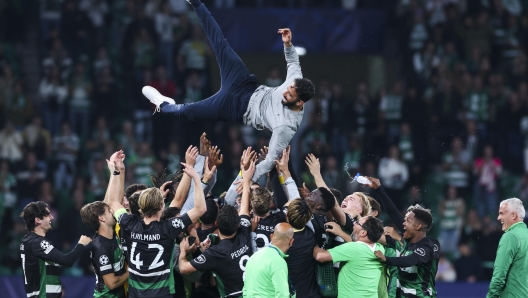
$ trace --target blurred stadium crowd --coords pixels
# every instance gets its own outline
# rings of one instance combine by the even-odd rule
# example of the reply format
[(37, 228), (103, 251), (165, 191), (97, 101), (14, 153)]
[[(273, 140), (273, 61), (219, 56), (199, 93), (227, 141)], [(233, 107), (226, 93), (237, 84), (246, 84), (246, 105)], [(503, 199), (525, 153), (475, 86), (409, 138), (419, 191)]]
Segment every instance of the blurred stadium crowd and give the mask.
[[(302, 160), (311, 152), (321, 159), (323, 177), (328, 185), (349, 192), (363, 189), (349, 179), (357, 173), (379, 178), (400, 209), (418, 203), (434, 211), (434, 233), (441, 240), (444, 255), (440, 261), (437, 279), (447, 281), (489, 280), (501, 231), (495, 218), (500, 200), (514, 196), (528, 202), (528, 0), (477, 0), (321, 1), (314, 0), (284, 1), (253, 1), (218, 0), (204, 1), (208, 6), (225, 9), (251, 6), (375, 8), (388, 10), (387, 48), (395, 50), (383, 55), (397, 59), (402, 78), (378, 90), (371, 90), (367, 82), (359, 82), (352, 94), (345, 94), (342, 86), (327, 78), (315, 79), (317, 94), (306, 108), (304, 121), (292, 146), (293, 165), (300, 178), (310, 187), (315, 185)], [(41, 200), (49, 204), (54, 217), (55, 230), (47, 234), (57, 246), (67, 252), (81, 234), (90, 235), (77, 213), (85, 203), (103, 199), (108, 179), (104, 159), (120, 148), (127, 152), (127, 183), (149, 183), (148, 173), (175, 172), (187, 147), (197, 143), (202, 130), (222, 150), (225, 160), (219, 170), (215, 196), (225, 190), (238, 172), (239, 157), (246, 146), (261, 148), (268, 144), (269, 134), (246, 127), (222, 123), (193, 123), (160, 114), (152, 115), (152, 107), (139, 91), (143, 85), (151, 85), (179, 103), (198, 101), (212, 94), (210, 66), (214, 58), (208, 44), (187, 3), (182, 0), (157, 1), (123, 0), (43, 0), (36, 4), (19, 1), (0, 1), (0, 234), (0, 274), (20, 274), (18, 247), (25, 232), (23, 223), (18, 217), (23, 206), (32, 201)], [(28, 94), (20, 52), (22, 39), (27, 30), (23, 23), (32, 17), (38, 17), (40, 80), (36, 96)], [(262, 83), (277, 87), (283, 80), (284, 70), (272, 67)], [(64, 274), (74, 275), (90, 274), (89, 258), (84, 258)]]

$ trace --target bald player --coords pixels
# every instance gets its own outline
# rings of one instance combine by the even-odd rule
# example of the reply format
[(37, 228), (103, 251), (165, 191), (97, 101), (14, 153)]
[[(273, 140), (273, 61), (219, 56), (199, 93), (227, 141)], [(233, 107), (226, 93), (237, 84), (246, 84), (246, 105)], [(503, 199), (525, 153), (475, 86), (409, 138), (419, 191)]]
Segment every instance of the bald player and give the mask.
[(271, 244), (255, 253), (248, 261), (246, 265), (246, 272), (243, 291), (243, 297), (254, 297), (257, 295), (263, 297), (290, 297), (290, 287), (288, 275), (288, 270), (286, 262), (284, 258), (288, 257), (286, 253), (292, 245), (294, 233), (293, 228), (289, 223), (280, 223), (275, 226), (273, 235), (271, 233)]

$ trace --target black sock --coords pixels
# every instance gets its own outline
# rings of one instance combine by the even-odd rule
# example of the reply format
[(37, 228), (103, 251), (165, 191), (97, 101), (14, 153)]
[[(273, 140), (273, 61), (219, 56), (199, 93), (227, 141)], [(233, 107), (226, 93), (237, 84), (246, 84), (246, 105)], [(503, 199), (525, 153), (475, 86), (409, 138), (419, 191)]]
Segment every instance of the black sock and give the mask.
[(200, 0), (189, 0), (189, 1), (194, 8), (200, 7), (199, 6), (203, 3)]

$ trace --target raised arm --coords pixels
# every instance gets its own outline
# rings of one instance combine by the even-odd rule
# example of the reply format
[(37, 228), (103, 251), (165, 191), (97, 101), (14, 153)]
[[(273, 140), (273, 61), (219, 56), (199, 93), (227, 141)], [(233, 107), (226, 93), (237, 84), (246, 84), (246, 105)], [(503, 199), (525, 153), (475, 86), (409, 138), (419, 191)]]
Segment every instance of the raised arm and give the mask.
[(255, 161), (251, 161), (249, 168), (247, 170), (243, 170), (243, 189), (241, 205), (239, 211), (239, 215), (245, 215), (249, 216), (250, 214), (250, 207), (251, 185), (252, 183), (251, 178), (255, 170)]
[[(107, 164), (109, 170), (111, 175), (113, 175), (115, 166), (114, 163), (117, 157), (120, 152), (122, 153), (122, 150), (118, 151), (117, 151), (110, 157), (111, 158), (106, 160)], [(109, 205), (110, 184), (111, 186), (110, 182), (107, 187), (107, 189), (103, 202)], [(125, 177), (124, 173), (123, 175), (119, 175), (122, 184), (124, 185)], [(124, 171), (124, 165), (123, 163), (123, 167), (115, 169), (118, 172)], [(124, 195), (124, 188), (123, 191), (118, 195), (121, 195), (121, 199)], [(122, 202), (122, 198), (121, 201), (119, 202)]]
[[(207, 210), (205, 201), (205, 197), (203, 191), (194, 191), (194, 207), (186, 213), (193, 222), (197, 221)], [(181, 164), (185, 167), (183, 170), (185, 174), (192, 178), (196, 189), (201, 189), (201, 183), (200, 178), (198, 174), (194, 168), (190, 165), (183, 163)]]
[[(183, 206), (188, 195), (191, 183), (191, 178), (186, 174), (184, 174), (176, 190), (175, 197), (171, 203), (170, 207)], [(198, 154), (198, 148), (191, 146), (187, 150), (185, 156), (186, 164), (192, 167), (195, 165)]]
[(110, 162), (111, 168), (112, 166), (110, 180), (108, 188), (108, 204), (114, 213), (118, 210), (125, 207), (122, 206), (122, 202), (124, 194), (124, 184), (125, 168), (124, 163), (125, 155), (121, 149), (117, 154), (112, 162)]
[[(287, 76), (285, 81), (281, 87), (285, 87), (289, 85), (295, 78), (302, 78), (303, 76), (301, 70), (299, 58), (294, 46), (292, 44), (292, 32), (288, 27), (283, 29), (279, 29), (278, 33), (282, 35), (282, 40), (284, 44), (284, 49), (285, 57), (287, 64)], [(282, 90), (284, 88), (277, 88)]]
[[(326, 188), (330, 190), (324, 181), (321, 174), (320, 169), (320, 164), (319, 159), (314, 156), (312, 153), (307, 155), (305, 162), (309, 169), (311, 174), (314, 178), (317, 188), (322, 187)], [(343, 226), (346, 224), (346, 215), (340, 207), (339, 203), (334, 196), (335, 202), (333, 207), (329, 210), (338, 223)]]
[(380, 180), (372, 177), (366, 177), (372, 182), (368, 186), (374, 190), (373, 197), (379, 202), (383, 209), (385, 209), (387, 213), (391, 219), (393, 223), (400, 232), (403, 232), (403, 225), (404, 219), (396, 206), (388, 196), (385, 191), (381, 185)]
[(256, 166), (256, 170), (254, 176), (253, 174), (252, 180), (256, 182), (262, 175), (266, 174), (272, 170), (275, 166), (275, 160), (278, 160), (283, 151), (287, 148), (291, 139), (292, 139), (295, 134), (295, 129), (289, 126), (280, 126), (273, 129), (273, 132), (270, 140), (269, 147), (269, 151), (265, 159)]

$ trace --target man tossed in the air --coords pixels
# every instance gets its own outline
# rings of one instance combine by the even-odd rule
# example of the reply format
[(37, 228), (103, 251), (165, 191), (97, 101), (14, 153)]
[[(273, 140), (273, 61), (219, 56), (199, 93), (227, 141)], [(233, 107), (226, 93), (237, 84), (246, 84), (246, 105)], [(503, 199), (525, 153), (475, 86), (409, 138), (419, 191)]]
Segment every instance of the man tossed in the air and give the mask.
[(163, 96), (153, 87), (145, 86), (141, 92), (162, 112), (175, 114), (179, 117), (185, 117), (193, 121), (217, 121), (240, 122), (254, 127), (259, 130), (267, 129), (273, 132), (269, 145), (269, 152), (265, 160), (258, 164), (252, 180), (256, 181), (259, 177), (268, 172), (275, 166), (275, 162), (286, 148), (300, 125), (304, 114), (303, 105), (315, 95), (315, 87), (309, 79), (303, 78), (298, 56), (291, 42), (293, 33), (288, 29), (279, 29), (284, 45), (284, 51), (287, 64), (287, 76), (285, 82), (279, 87), (271, 88), (263, 85), (258, 86), (256, 76), (250, 73), (240, 58), (230, 46), (224, 37), (222, 31), (205, 6), (198, 0), (187, 0), (194, 8), (215, 54), (221, 73), (221, 88), (216, 94), (204, 100), (195, 103), (183, 104), (176, 104), (173, 99)]

